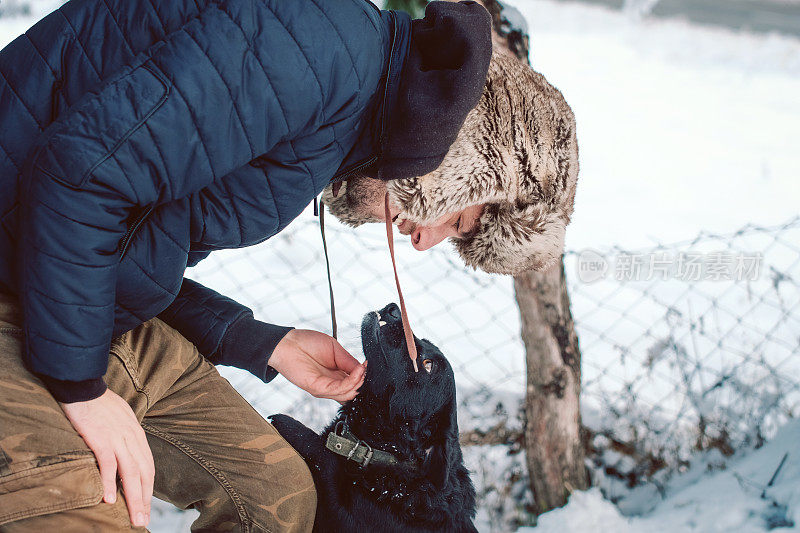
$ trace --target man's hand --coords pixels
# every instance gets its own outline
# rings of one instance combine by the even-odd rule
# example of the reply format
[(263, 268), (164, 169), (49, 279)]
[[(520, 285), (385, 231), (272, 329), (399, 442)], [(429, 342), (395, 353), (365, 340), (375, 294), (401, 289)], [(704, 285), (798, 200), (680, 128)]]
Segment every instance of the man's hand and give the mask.
[(149, 522), (155, 470), (153, 458), (144, 431), (128, 403), (112, 391), (108, 390), (99, 397), (89, 401), (60, 404), (67, 417), (95, 455), (98, 463), (104, 492), (103, 500), (108, 503), (116, 502), (117, 489), (116, 478), (118, 473), (121, 481), (131, 521), (134, 526), (145, 527)]
[(342, 403), (353, 399), (364, 380), (366, 363), (362, 365), (333, 338), (323, 333), (310, 330), (295, 329), (291, 331), (279, 342), (269, 360), (269, 365), (281, 374), (289, 381), (316, 397), (332, 399)]

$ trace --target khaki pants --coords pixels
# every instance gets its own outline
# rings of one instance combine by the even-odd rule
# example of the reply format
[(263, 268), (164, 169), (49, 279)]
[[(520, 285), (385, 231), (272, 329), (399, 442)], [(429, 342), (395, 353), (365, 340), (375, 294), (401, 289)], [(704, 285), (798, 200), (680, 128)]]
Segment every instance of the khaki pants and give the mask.
[[(183, 509), (196, 508), (201, 514), (192, 527), (193, 531), (248, 531), (295, 532), (312, 530), (317, 499), (309, 469), (297, 453), (231, 386), (188, 340), (156, 318), (113, 341), (105, 380), (109, 388), (126, 400), (143, 425), (156, 462), (155, 495)], [(19, 306), (10, 297), (0, 294), (0, 532), (76, 532), (133, 530), (120, 488), (116, 504), (102, 503), (102, 486), (95, 458), (41, 382), (23, 367), (21, 356), (23, 339)]]

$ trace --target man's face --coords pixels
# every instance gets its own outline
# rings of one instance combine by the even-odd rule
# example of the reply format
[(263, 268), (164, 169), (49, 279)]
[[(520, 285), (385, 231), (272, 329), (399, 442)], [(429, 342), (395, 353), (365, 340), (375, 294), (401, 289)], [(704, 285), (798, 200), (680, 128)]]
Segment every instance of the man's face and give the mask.
[[(410, 236), (413, 247), (421, 251), (431, 248), (449, 237), (458, 238), (466, 238), (479, 228), (479, 222), (485, 204), (469, 206), (457, 212), (444, 215), (430, 225), (419, 225), (400, 216), (401, 209), (397, 206), (390, 202), (390, 214), (394, 223), (401, 234)], [(381, 221), (385, 221), (385, 212), (384, 201), (386, 190), (386, 185), (384, 181), (367, 177), (362, 176), (349, 179), (345, 192), (348, 204), (351, 209), (357, 209)]]

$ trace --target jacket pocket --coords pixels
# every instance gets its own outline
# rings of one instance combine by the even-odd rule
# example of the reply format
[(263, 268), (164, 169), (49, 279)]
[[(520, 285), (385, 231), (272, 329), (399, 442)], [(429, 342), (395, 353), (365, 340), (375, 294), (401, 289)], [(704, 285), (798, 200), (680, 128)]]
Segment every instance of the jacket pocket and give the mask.
[(40, 148), (35, 157), (34, 164), (51, 177), (73, 188), (82, 188), (96, 168), (115, 153), (119, 148), (166, 100), (169, 94), (169, 83), (152, 63), (148, 61), (109, 82), (98, 94), (85, 97), (72, 106), (46, 133), (46, 144)]
[(14, 474), (0, 477), (0, 525), (17, 520), (96, 505), (101, 501), (103, 493), (102, 483), (94, 457), (90, 454), (66, 454), (60, 457), (61, 461), (21, 471)]
[(124, 258), (130, 243), (138, 229), (153, 210), (154, 206), (148, 206), (139, 210), (129, 219), (127, 231), (120, 241), (119, 248), (120, 261)]

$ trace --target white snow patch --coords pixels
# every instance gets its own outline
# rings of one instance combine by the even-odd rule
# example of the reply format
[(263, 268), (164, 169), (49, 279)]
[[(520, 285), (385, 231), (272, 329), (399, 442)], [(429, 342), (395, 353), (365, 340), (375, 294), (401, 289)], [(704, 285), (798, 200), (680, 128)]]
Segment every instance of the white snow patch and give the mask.
[[(758, 450), (743, 452), (721, 463), (709, 460), (708, 456), (699, 457), (686, 474), (675, 478), (659, 491), (650, 486), (641, 487), (628, 496), (628, 503), (635, 501), (637, 505), (628, 505), (627, 512), (647, 511), (644, 516), (625, 517), (614, 504), (605, 499), (598, 488), (574, 493), (566, 506), (542, 515), (536, 528), (519, 528), (518, 533), (584, 533), (660, 533), (692, 532), (705, 533), (748, 533), (800, 531), (800, 421), (794, 421), (780, 430), (777, 436)], [(778, 468), (785, 455), (786, 459), (779, 471)], [(774, 474), (775, 478), (771, 486), (767, 486)]]
[(622, 516), (613, 504), (604, 499), (599, 489), (594, 488), (587, 491), (574, 493), (571, 497), (568, 506), (546, 513), (540, 517), (538, 525), (534, 528), (520, 528), (517, 532), (554, 533), (627, 533), (632, 531), (628, 519)]

